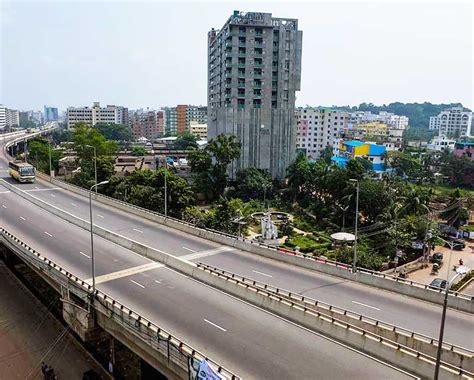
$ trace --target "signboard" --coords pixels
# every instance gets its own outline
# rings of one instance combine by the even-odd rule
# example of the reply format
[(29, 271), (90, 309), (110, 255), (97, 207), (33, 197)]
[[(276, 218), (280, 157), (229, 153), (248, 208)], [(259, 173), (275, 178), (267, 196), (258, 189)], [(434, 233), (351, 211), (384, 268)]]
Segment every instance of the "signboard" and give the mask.
[(206, 360), (200, 361), (194, 358), (188, 357), (189, 379), (192, 380), (224, 380), (224, 378), (212, 368)]

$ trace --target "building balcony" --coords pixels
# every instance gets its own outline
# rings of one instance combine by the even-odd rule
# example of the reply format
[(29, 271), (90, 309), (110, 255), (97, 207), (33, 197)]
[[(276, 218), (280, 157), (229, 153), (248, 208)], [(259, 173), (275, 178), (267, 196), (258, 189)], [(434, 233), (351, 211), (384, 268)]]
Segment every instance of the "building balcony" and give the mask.
[(255, 42), (255, 47), (260, 48), (264, 47), (263, 46), (263, 43), (261, 42)]
[(262, 88), (262, 84), (254, 84), (254, 89), (261, 89)]
[(262, 74), (260, 73), (254, 73), (254, 78), (262, 78)]

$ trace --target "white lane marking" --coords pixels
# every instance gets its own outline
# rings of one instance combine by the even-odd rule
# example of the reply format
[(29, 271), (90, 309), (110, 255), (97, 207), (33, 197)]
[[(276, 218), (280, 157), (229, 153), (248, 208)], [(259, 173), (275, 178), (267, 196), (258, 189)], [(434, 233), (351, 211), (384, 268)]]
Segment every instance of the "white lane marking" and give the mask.
[(81, 251), (79, 253), (84, 256), (90, 259), (90, 256), (86, 254)]
[(26, 219), (24, 217), (20, 216), (20, 218), (21, 220), (26, 221)]
[(274, 276), (261, 272), (256, 270), (252, 270), (252, 272), (259, 274), (263, 276), (269, 277), (271, 278)]
[(144, 288), (146, 287), (141, 284), (133, 280), (130, 280), (131, 282), (142, 288)]
[(3, 204), (2, 203), (2, 207), (6, 209), (7, 209), (7, 206)]
[(97, 214), (97, 217), (104, 218), (104, 216), (99, 214)]
[(215, 327), (224, 332), (228, 331), (227, 330), (220, 326), (206, 319), (204, 319), (205, 322)]
[(156, 283), (161, 284), (161, 281), (158, 280), (154, 280)]
[(36, 189), (39, 189), (39, 187), (37, 186), (33, 187)]
[(46, 191), (50, 191), (61, 190), (60, 186), (55, 188), (38, 188), (26, 190), (23, 191), (27, 192), (31, 192)]
[(199, 259), (205, 257), (210, 256), (224, 252), (231, 251), (235, 249), (236, 248), (224, 246), (222, 247), (210, 250), (203, 251), (181, 256), (178, 258), (185, 260), (192, 260)]
[(186, 250), (194, 253), (197, 252), (197, 251), (187, 247), (183, 246), (182, 248)]
[(141, 233), (142, 233), (144, 232), (138, 229), (133, 228), (134, 231)]
[(77, 207), (77, 205), (76, 204), (71, 202), (71, 204), (72, 206)]
[(49, 233), (45, 231), (44, 233), (49, 236), (52, 237), (54, 236)]
[[(121, 278), (140, 273), (150, 270), (160, 268), (165, 266), (161, 263), (153, 262), (149, 263), (115, 272), (110, 273), (96, 277), (96, 284), (102, 283)], [(87, 279), (85, 282), (92, 285), (92, 279)]]
[(380, 311), (382, 309), (372, 306), (362, 303), (361, 303), (357, 301), (353, 301), (351, 302), (365, 307), (366, 307)]
[(6, 191), (1, 191), (0, 194), (6, 194), (11, 192), (8, 190)]
[(51, 197), (57, 197), (53, 194), (50, 194)]

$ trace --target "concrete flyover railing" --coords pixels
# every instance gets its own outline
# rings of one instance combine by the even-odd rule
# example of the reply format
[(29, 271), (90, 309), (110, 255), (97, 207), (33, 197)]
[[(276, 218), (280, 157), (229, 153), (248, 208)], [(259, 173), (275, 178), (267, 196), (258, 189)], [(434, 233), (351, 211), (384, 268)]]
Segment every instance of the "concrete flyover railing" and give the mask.
[[(303, 307), (298, 304), (276, 296), (256, 287), (204, 271), (195, 264), (184, 260), (115, 233), (98, 226), (94, 225), (92, 230), (95, 234), (134, 252), (164, 264), (198, 281), (211, 286), (285, 318), (297, 324), (319, 332), (390, 363), (426, 378), (431, 377), (434, 369), (434, 359), (430, 356), (356, 326), (319, 312)], [(9, 184), (4, 184), (24, 198), (46, 209), (50, 212), (82, 228), (89, 230), (89, 222), (79, 218), (67, 212), (49, 204)], [(469, 373), (463, 369), (443, 361), (443, 378), (450, 379), (474, 379)]]
[[(265, 291), (274, 296), (287, 300), (307, 309), (323, 313), (359, 327), (393, 341), (399, 344), (410, 347), (430, 356), (436, 357), (438, 345), (438, 340), (434, 338), (382, 321), (351, 311), (303, 296), (297, 293), (283, 289), (252, 279), (206, 264), (198, 262), (197, 266), (202, 269), (226, 278), (238, 281), (243, 284), (254, 286)], [(466, 348), (443, 342), (442, 349), (442, 360), (470, 372), (474, 372), (474, 351)]]
[[(275, 259), (289, 264), (358, 282), (441, 305), (444, 299), (444, 294), (443, 290), (432, 289), (427, 285), (417, 283), (381, 273), (360, 268), (357, 273), (352, 273), (348, 265), (312, 257), (298, 252), (292, 253), (273, 250), (258, 244), (252, 244), (247, 241), (230, 238), (224, 234), (195, 227), (187, 223), (171, 218), (166, 218), (157, 213), (119, 201), (110, 197), (98, 195), (97, 200), (104, 204), (121, 209), (127, 212), (179, 230), (197, 236), (229, 246), (248, 251), (271, 259)], [(3, 185), (26, 199), (64, 219), (74, 223), (80, 220), (79, 225), (89, 231), (89, 222), (76, 217), (69, 213), (39, 199), (2, 180)], [(451, 291), (448, 300), (448, 307), (470, 313), (474, 313), (474, 297)], [(89, 191), (62, 181), (52, 178), (42, 173), (38, 177), (47, 179), (58, 186), (84, 196), (89, 196)], [(106, 231), (110, 235), (114, 232)]]
[[(112, 320), (123, 328), (148, 345), (150, 350), (154, 350), (165, 356), (188, 374), (189, 368), (189, 359), (200, 362), (204, 359), (210, 363), (212, 367), (226, 379), (240, 379), (236, 374), (220, 365), (179, 338), (169, 333), (141, 315), (101, 291), (96, 290), (93, 306), (99, 313)], [(0, 226), (0, 233), (1, 241), (8, 247), (13, 250), (24, 260), (41, 272), (49, 277), (55, 282), (71, 291), (84, 300), (88, 299), (92, 290), (90, 285), (70, 272), (51, 261), (23, 242), (4, 228)]]

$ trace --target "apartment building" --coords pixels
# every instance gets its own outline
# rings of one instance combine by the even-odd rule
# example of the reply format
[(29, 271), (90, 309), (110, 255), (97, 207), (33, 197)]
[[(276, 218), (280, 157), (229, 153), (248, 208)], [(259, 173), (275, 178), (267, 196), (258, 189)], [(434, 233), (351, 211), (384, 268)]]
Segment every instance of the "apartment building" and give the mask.
[(130, 115), (130, 124), (133, 136), (135, 141), (139, 140), (140, 138), (144, 137), (148, 140), (152, 141), (162, 136), (164, 132), (163, 129), (163, 111), (147, 110), (139, 110), (133, 111)]
[(189, 129), (190, 134), (191, 134), (197, 137), (198, 139), (205, 140), (207, 139), (207, 124), (201, 124), (196, 121), (191, 121), (191, 123)]
[(18, 127), (20, 124), (19, 111), (10, 109), (2, 105), (0, 105), (0, 130), (7, 128), (11, 128)]
[(366, 158), (372, 165), (372, 169), (380, 176), (386, 169), (384, 161), (384, 157), (386, 150), (385, 146), (356, 140), (350, 141), (341, 141), (339, 144), (338, 151), (331, 159), (334, 164), (344, 168), (349, 160), (357, 158)]
[(55, 121), (59, 120), (58, 109), (59, 108), (54, 107), (50, 107), (45, 105), (44, 108), (44, 121), (46, 122)]
[(295, 96), (300, 87), (301, 73), (302, 31), (298, 31), (298, 20), (272, 17), (272, 13), (245, 12), (235, 11), (220, 30), (211, 29), (208, 33), (208, 138), (212, 139), (221, 134), (234, 135), (241, 144), (241, 156), (231, 164), (230, 171), (231, 175), (241, 168), (254, 167), (268, 170), (273, 177), (283, 177), (289, 164), (295, 157), (296, 139)]
[(326, 147), (332, 147), (335, 141), (343, 131), (347, 129), (349, 120), (349, 112), (341, 111), (321, 107), (317, 108), (312, 108), (308, 107), (304, 108), (299, 107), (296, 111), (297, 124), (298, 126), (296, 136), (296, 150), (305, 154), (309, 159), (314, 160), (318, 159)]
[(409, 122), (409, 118), (405, 116), (382, 111), (377, 114), (373, 114), (372, 112), (368, 111), (357, 111), (351, 113), (349, 123), (353, 126), (358, 124), (379, 122), (387, 125), (393, 128), (398, 129), (407, 129)]
[(128, 108), (122, 107), (123, 106), (108, 105), (105, 107), (101, 107), (99, 102), (94, 102), (93, 107), (68, 107), (67, 112), (67, 128), (73, 128), (78, 123), (84, 123), (90, 126), (94, 126), (98, 123), (112, 123), (129, 125)]
[(429, 128), (431, 130), (437, 130), (440, 136), (450, 136), (457, 137), (472, 136), (474, 132), (472, 129), (472, 112), (464, 111), (462, 107), (453, 107), (442, 112), (437, 116), (430, 117)]

